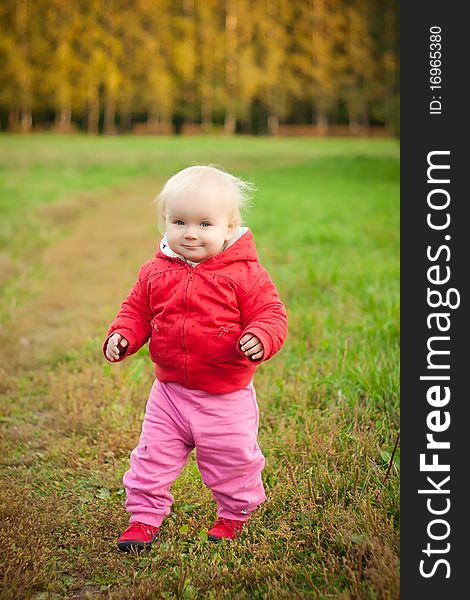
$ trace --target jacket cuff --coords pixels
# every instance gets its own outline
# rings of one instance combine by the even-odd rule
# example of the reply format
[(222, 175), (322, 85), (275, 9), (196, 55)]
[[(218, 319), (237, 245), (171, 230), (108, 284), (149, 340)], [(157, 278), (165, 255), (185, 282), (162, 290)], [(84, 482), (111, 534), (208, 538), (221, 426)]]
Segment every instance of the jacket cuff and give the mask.
[[(271, 337), (267, 334), (265, 330), (257, 326), (248, 326), (242, 333), (239, 338), (237, 342), (237, 350), (241, 355), (254, 364), (259, 364), (267, 360), (271, 357), (272, 351), (272, 344)], [(254, 360), (251, 358), (246, 356), (240, 347), (240, 340), (248, 333), (255, 335), (260, 341), (263, 347), (264, 352), (262, 357), (260, 359)]]
[[(121, 361), (128, 356), (132, 354), (136, 351), (137, 340), (136, 336), (132, 331), (128, 329), (119, 328), (110, 332), (107, 337), (103, 344), (102, 348), (102, 352), (104, 356), (108, 362), (117, 363)], [(118, 359), (113, 361), (109, 360), (106, 356), (106, 347), (108, 343), (109, 338), (116, 333), (118, 333), (128, 341), (128, 345), (126, 351), (120, 355)]]

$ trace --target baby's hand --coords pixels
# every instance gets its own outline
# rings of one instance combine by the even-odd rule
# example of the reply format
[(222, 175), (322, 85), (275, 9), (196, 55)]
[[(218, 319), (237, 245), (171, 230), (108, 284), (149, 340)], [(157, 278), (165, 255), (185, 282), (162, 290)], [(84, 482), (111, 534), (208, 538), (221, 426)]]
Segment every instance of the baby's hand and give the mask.
[(109, 338), (106, 349), (106, 356), (109, 360), (113, 361), (118, 359), (123, 352), (127, 349), (128, 345), (128, 341), (124, 337), (117, 333), (115, 333)]
[(254, 334), (248, 333), (244, 335), (240, 341), (240, 346), (245, 355), (252, 360), (257, 360), (262, 358), (264, 354), (264, 350), (261, 341)]

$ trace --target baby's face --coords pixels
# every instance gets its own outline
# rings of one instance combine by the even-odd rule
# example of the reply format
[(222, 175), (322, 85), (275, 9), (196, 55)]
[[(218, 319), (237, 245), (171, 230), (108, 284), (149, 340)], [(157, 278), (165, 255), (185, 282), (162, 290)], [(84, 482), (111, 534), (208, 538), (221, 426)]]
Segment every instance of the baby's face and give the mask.
[(223, 201), (212, 198), (200, 199), (192, 203), (190, 199), (182, 198), (172, 198), (166, 205), (165, 215), (168, 244), (173, 251), (194, 262), (201, 262), (214, 256), (221, 251), (225, 241), (232, 237), (235, 227), (232, 221), (232, 213), (229, 206)]

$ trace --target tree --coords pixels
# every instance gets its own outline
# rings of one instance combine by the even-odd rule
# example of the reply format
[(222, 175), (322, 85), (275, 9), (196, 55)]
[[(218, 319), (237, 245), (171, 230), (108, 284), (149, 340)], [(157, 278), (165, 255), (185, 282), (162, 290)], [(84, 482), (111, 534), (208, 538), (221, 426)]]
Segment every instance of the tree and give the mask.
[(8, 109), (9, 128), (13, 130), (30, 131), (32, 126), (33, 92), (33, 77), (34, 73), (32, 61), (34, 40), (33, 39), (33, 6), (31, 0), (9, 0), (1, 4), (2, 33), (0, 44), (0, 50), (3, 60), (2, 92), (0, 97), (3, 103)]
[(345, 46), (346, 64), (342, 79), (343, 83), (343, 96), (349, 112), (349, 124), (352, 131), (356, 131), (360, 125), (365, 126), (369, 125), (369, 118), (370, 104), (374, 97), (374, 83), (378, 74), (373, 40), (371, 32), (370, 22), (374, 15), (373, 4), (370, 0), (356, 0), (345, 7), (346, 26), (346, 41)]
[(39, 87), (43, 106), (53, 108), (55, 112), (55, 130), (62, 132), (70, 132), (72, 128), (72, 116), (74, 103), (77, 99), (75, 95), (80, 92), (81, 86), (77, 85), (82, 67), (77, 51), (76, 42), (80, 29), (80, 13), (77, 9), (77, 5), (61, 0), (51, 0), (46, 7), (44, 3), (36, 5), (37, 9), (43, 8), (44, 25), (43, 36), (44, 47), (41, 53), (41, 60), (38, 69), (40, 76), (40, 82)]
[[(289, 69), (288, 40), (285, 23), (289, 14), (288, 4), (281, 0), (267, 0), (264, 13), (259, 15), (258, 27), (260, 34), (258, 40), (254, 40), (254, 44), (259, 46), (257, 53), (260, 58), (260, 63), (257, 67), (256, 73), (260, 95), (267, 110), (267, 129), (270, 134), (276, 135), (278, 131), (280, 118), (287, 114), (287, 91), (284, 79), (286, 73)], [(264, 7), (261, 2), (258, 7)]]
[(198, 96), (200, 108), (201, 122), (203, 130), (210, 131), (213, 124), (213, 115), (216, 99), (217, 89), (220, 84), (220, 65), (223, 61), (223, 43), (222, 30), (219, 24), (218, 0), (198, 0), (195, 5), (197, 62), (196, 67), (196, 82), (198, 82)]
[(341, 72), (343, 65), (341, 54), (344, 20), (342, 9), (342, 2), (335, 0), (310, 0), (310, 16), (312, 72), (312, 107), (315, 121), (320, 133), (327, 133), (329, 125), (330, 115), (338, 101)]
[(225, 117), (224, 129), (226, 134), (234, 134), (236, 126), (236, 94), (238, 71), (238, 62), (237, 58), (238, 42), (238, 34), (237, 30), (238, 18), (237, 4), (236, 0), (225, 0), (225, 39), (226, 45), (225, 68), (225, 92), (226, 96)]

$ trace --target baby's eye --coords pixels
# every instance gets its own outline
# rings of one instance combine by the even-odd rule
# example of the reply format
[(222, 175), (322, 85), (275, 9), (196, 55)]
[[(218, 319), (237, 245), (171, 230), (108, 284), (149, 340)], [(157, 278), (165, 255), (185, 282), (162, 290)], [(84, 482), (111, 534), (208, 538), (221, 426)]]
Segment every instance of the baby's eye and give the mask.
[(204, 227), (207, 227), (211, 225), (211, 223), (207, 221), (203, 222), (200, 224)]
[(180, 220), (174, 220), (173, 223), (179, 225), (184, 225), (184, 222)]

